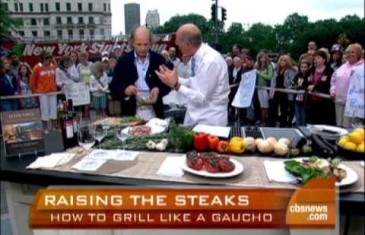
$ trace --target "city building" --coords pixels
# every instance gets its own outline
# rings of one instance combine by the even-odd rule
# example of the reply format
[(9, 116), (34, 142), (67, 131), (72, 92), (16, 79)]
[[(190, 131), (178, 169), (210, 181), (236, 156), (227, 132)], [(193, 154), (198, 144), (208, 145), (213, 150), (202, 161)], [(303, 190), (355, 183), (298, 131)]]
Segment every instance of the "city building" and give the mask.
[(149, 28), (155, 28), (159, 26), (160, 26), (160, 19), (159, 14), (157, 9), (155, 10), (148, 10), (147, 14), (146, 15), (146, 23)]
[(140, 5), (136, 3), (129, 3), (124, 5), (125, 26), (125, 34), (130, 34), (134, 28), (141, 25), (140, 16)]
[(41, 41), (45, 40), (49, 41), (56, 40), (74, 41), (81, 40), (107, 40), (111, 39), (111, 0), (75, 0), (77, 1), (65, 0), (48, 1), (42, 0), (4, 0), (10, 12), (12, 18), (18, 18), (23, 20), (23, 25), (18, 28), (16, 32), (11, 32), (12, 36), (19, 37), (25, 40), (30, 40)]

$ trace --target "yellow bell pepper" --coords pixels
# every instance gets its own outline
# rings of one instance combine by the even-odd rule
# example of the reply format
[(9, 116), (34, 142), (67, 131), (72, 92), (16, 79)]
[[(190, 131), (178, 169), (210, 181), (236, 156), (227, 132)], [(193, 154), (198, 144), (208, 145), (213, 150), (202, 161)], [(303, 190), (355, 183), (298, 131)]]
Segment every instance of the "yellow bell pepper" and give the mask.
[(244, 138), (238, 137), (233, 137), (230, 141), (229, 146), (230, 152), (237, 154), (241, 154), (244, 153), (245, 149), (245, 145), (243, 139)]

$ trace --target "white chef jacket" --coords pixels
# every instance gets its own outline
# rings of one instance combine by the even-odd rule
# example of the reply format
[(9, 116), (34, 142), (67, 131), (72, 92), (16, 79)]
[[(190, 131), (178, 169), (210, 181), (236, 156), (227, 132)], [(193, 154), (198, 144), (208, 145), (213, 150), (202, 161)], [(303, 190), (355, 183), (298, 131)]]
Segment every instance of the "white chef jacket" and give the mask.
[(222, 126), (226, 126), (228, 121), (228, 96), (230, 92), (227, 65), (222, 55), (206, 44), (202, 44), (198, 50), (193, 56), (195, 60), (194, 72), (195, 76), (186, 79), (179, 77), (180, 86), (178, 93), (183, 95), (187, 100), (187, 109), (185, 117), (184, 124), (191, 126), (198, 124), (202, 124)]

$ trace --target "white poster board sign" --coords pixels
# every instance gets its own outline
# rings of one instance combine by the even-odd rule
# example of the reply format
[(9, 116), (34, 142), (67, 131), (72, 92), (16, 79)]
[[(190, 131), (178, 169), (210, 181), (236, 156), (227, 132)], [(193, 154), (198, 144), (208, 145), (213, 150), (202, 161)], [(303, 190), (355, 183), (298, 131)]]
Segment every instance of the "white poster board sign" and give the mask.
[(242, 77), (239, 87), (235, 96), (232, 102), (232, 106), (239, 108), (246, 108), (250, 106), (254, 92), (256, 83), (256, 69), (250, 71), (243, 74)]
[(74, 83), (72, 84), (66, 85), (64, 88), (66, 99), (70, 99), (73, 101), (73, 105), (76, 106), (85, 105), (90, 104), (90, 94), (89, 87), (84, 83)]
[(349, 117), (353, 117), (364, 118), (364, 100), (365, 94), (364, 89), (364, 79), (365, 81), (364, 72), (364, 66), (362, 65), (354, 68), (354, 69), (351, 76), (350, 81), (347, 97), (345, 108), (345, 116)]

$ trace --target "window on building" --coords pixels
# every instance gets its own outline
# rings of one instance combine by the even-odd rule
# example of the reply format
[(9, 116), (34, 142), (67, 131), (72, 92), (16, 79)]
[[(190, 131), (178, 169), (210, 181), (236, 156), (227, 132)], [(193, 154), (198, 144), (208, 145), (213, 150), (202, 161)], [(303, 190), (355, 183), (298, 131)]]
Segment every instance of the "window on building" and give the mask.
[(57, 30), (57, 37), (62, 37), (63, 35), (62, 30)]
[(88, 9), (89, 11), (93, 11), (93, 8), (92, 3), (88, 3)]
[(71, 3), (66, 3), (66, 9), (67, 11), (71, 11)]
[(49, 12), (49, 7), (48, 3), (45, 3), (45, 12)]
[(89, 17), (89, 23), (93, 24), (94, 22), (94, 18), (93, 17)]
[(36, 26), (37, 25), (36, 20), (37, 19), (31, 19), (31, 24), (32, 26)]
[(5, 11), (8, 11), (9, 7), (8, 9), (8, 3), (4, 3), (4, 6), (3, 4)]
[(14, 8), (15, 12), (18, 12), (19, 8), (18, 10), (18, 3), (14, 3)]
[(58, 11), (59, 13), (60, 9), (60, 4), (61, 3), (57, 2), (55, 4), (56, 11)]
[(73, 22), (72, 23), (72, 18), (71, 17), (67, 17), (67, 22), (68, 24), (72, 24)]
[(78, 11), (82, 11), (82, 3), (78, 3)]
[(29, 12), (33, 12), (33, 3), (29, 3)]
[(25, 36), (25, 35), (24, 31), (19, 31), (18, 34), (23, 37)]
[(50, 31), (49, 30), (45, 30), (44, 33), (45, 38), (46, 37), (50, 37)]
[(80, 29), (79, 32), (80, 39), (83, 39), (84, 37), (84, 30), (82, 29)]
[(101, 30), (100, 28), (100, 32), (101, 36), (104, 36), (105, 32), (106, 31), (102, 28)]
[(112, 11), (111, 10), (111, 4), (108, 4), (108, 12)]
[(73, 39), (73, 30), (68, 30), (68, 35), (69, 39)]
[(49, 23), (49, 19), (47, 18), (46, 18), (44, 20), (43, 18), (43, 23), (46, 27), (47, 26), (51, 23)]
[(37, 37), (38, 36), (38, 32), (36, 31), (32, 31), (32, 35), (33, 37)]
[(79, 17), (78, 19), (78, 23), (81, 24), (83, 24), (84, 23), (83, 18), (84, 17)]
[(61, 17), (56, 17), (56, 24), (62, 24), (62, 20)]
[(19, 3), (19, 8), (20, 12), (23, 12), (23, 3)]
[(41, 12), (44, 12), (44, 4), (42, 3), (40, 3), (40, 8)]
[(107, 4), (105, 2), (103, 5), (104, 8), (104, 12), (108, 11), (107, 10)]
[(90, 29), (89, 32), (90, 38), (93, 39), (95, 34), (94, 29)]

